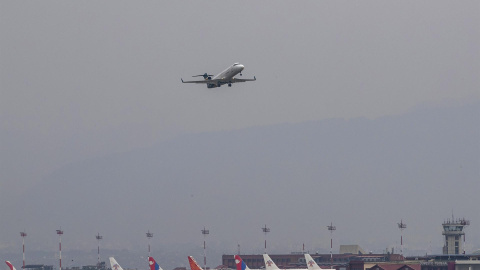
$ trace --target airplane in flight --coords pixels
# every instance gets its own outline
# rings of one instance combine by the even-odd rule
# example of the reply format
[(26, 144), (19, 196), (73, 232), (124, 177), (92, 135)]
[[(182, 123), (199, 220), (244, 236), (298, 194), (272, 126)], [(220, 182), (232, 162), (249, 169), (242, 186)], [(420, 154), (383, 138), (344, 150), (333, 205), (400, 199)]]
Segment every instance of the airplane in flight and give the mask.
[(9, 262), (11, 261), (5, 261), (5, 262), (8, 266), (10, 269), (11, 270), (16, 270), (16, 268)]
[(234, 64), (215, 76), (207, 73), (205, 73), (202, 75), (195, 75), (191, 77), (200, 77), (200, 76), (204, 78), (204, 80), (196, 81), (185, 81), (181, 79), (182, 83), (187, 83), (206, 84), (208, 88), (213, 88), (220, 87), (226, 84), (231, 87), (233, 83), (251, 81), (256, 81), (256, 76), (252, 79), (246, 79), (234, 78), (238, 73), (242, 77), (242, 72), (245, 66), (239, 63), (234, 63)]
[[(263, 254), (265, 265), (265, 270), (280, 270), (280, 269), (267, 254)], [(291, 270), (308, 270), (306, 269), (288, 269)]]
[(306, 260), (306, 265), (307, 263), (308, 270), (333, 270), (335, 269), (330, 269), (320, 268), (313, 258), (309, 254), (305, 253), (304, 255)]

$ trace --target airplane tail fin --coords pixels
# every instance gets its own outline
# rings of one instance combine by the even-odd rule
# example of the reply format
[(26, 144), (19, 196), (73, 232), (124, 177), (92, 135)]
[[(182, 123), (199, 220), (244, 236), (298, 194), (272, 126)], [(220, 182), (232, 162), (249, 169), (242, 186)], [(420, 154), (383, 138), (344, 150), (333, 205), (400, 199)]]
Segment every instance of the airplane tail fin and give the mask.
[(321, 269), (315, 261), (309, 254), (305, 253), (304, 255), (305, 257), (308, 269), (309, 270), (319, 270)]
[(264, 254), (263, 254), (265, 265), (265, 269), (268, 270), (279, 270), (279, 268), (277, 266), (269, 256), (270, 255)]
[(241, 258), (239, 255), (236, 255), (234, 256), (236, 265), (236, 270), (250, 270), (250, 269)]
[(9, 266), (10, 270), (16, 270), (16, 269), (9, 261), (5, 261), (5, 263)]
[(114, 258), (115, 257), (109, 257), (110, 262), (111, 266), (111, 269), (114, 270), (123, 270), (123, 269), (117, 262)]
[(150, 270), (163, 270), (154, 259), (153, 257), (148, 257), (149, 262)]
[(192, 256), (188, 256), (189, 263), (191, 268), (191, 270), (203, 270), (198, 264)]

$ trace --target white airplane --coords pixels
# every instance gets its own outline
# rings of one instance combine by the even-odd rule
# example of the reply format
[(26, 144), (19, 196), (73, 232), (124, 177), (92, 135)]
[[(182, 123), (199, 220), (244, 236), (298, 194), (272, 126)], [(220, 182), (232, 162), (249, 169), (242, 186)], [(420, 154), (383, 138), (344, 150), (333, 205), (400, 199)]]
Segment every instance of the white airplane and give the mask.
[(256, 80), (256, 76), (252, 79), (247, 79), (233, 78), (238, 74), (242, 75), (242, 71), (245, 66), (239, 63), (235, 63), (217, 75), (213, 75), (206, 73), (202, 75), (196, 75), (191, 77), (198, 77), (202, 76), (205, 80), (197, 81), (185, 81), (181, 79), (182, 83), (187, 83), (206, 84), (208, 88), (213, 88), (220, 87), (226, 83), (230, 88), (233, 83), (239, 82), (254, 81)]
[[(277, 270), (281, 269), (277, 267), (277, 266), (269, 256), (270, 255), (264, 254), (263, 254), (265, 265), (265, 270)], [(308, 270), (306, 269), (288, 269), (291, 270)]]
[(115, 257), (109, 257), (110, 262), (111, 266), (111, 269), (114, 270), (123, 270), (123, 269), (117, 262), (114, 258)]
[(320, 268), (313, 258), (308, 254), (304, 254), (306, 261), (308, 269), (309, 270), (321, 270), (319, 269), (326, 270), (336, 270), (334, 269), (325, 269)]

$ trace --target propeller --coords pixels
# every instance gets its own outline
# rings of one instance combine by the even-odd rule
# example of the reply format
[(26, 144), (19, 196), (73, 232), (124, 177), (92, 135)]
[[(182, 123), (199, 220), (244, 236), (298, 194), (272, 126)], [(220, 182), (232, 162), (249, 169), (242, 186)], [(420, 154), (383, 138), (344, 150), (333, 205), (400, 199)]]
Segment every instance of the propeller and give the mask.
[(200, 77), (201, 76), (205, 78), (203, 79), (211, 79), (210, 75), (211, 76), (215, 76), (210, 74), (205, 73), (200, 75), (195, 75), (191, 77)]

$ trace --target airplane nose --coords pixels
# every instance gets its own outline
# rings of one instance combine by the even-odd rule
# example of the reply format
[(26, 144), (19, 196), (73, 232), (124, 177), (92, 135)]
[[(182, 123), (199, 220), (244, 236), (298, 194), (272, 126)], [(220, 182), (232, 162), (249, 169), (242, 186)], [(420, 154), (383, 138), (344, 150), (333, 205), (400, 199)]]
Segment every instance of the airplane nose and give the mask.
[(238, 65), (238, 68), (239, 66), (242, 71), (244, 69), (244, 65), (240, 65), (242, 64)]

